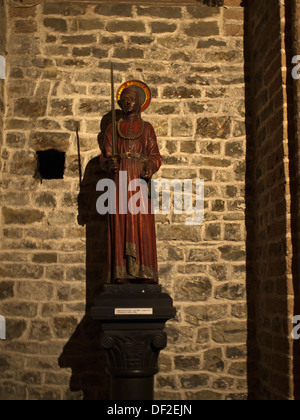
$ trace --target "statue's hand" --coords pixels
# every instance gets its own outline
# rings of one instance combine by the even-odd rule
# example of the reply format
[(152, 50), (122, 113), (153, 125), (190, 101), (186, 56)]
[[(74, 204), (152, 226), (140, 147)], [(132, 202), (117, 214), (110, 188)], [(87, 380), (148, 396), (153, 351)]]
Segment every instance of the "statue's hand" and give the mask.
[(115, 157), (110, 157), (108, 161), (108, 167), (111, 172), (117, 172), (119, 169), (119, 162), (117, 158)]
[(143, 169), (140, 176), (141, 178), (147, 181), (150, 180), (153, 174), (151, 166), (146, 164)]

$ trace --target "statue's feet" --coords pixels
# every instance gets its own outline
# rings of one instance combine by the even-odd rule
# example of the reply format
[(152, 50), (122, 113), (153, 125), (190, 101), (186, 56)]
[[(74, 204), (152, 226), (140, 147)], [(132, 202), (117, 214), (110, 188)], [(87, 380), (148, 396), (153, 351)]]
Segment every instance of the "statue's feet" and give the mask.
[(115, 279), (115, 283), (118, 284), (131, 284), (131, 281), (129, 279), (125, 279), (117, 278), (119, 279)]
[(158, 284), (158, 282), (153, 279), (141, 279), (137, 278), (133, 279), (124, 278), (124, 279), (119, 278), (115, 280), (116, 285), (117, 284)]

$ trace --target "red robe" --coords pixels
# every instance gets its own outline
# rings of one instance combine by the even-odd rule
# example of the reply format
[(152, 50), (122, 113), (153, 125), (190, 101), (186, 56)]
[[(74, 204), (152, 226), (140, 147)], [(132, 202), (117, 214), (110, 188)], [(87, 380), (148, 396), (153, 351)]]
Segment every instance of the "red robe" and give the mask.
[[(116, 186), (116, 214), (109, 214), (109, 265), (110, 269), (109, 280), (112, 284), (118, 279), (134, 283), (158, 283), (158, 275), (156, 241), (155, 224), (155, 218), (151, 211), (151, 200), (147, 195), (145, 199), (149, 203), (144, 203), (148, 209), (147, 215), (140, 212), (133, 214), (127, 209), (127, 214), (119, 214), (119, 171), (112, 176)], [(121, 157), (120, 164), (120, 171), (127, 171), (127, 180), (126, 189), (121, 187), (121, 191), (126, 191), (125, 203), (128, 203), (130, 199), (139, 189), (135, 191), (128, 191), (128, 185), (131, 180), (139, 178), (146, 161), (150, 164), (153, 174), (158, 171), (162, 163), (162, 159), (159, 151), (155, 132), (151, 124), (136, 117), (131, 127), (128, 121), (124, 120), (121, 123), (121, 133), (127, 137), (133, 137), (139, 133), (144, 123), (143, 135), (135, 140), (128, 140), (121, 137), (117, 133), (117, 143), (118, 153)], [(105, 136), (103, 153), (100, 157), (101, 164), (106, 165), (108, 156), (112, 156), (112, 124), (107, 129)], [(127, 152), (140, 155), (146, 159), (135, 157), (127, 158), (123, 156)]]

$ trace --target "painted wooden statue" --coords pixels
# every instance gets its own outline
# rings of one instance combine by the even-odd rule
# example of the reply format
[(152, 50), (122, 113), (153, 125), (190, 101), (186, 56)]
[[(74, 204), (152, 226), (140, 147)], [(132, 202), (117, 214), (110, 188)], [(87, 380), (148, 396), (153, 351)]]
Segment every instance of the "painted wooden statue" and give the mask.
[[(147, 85), (139, 81), (131, 81), (124, 83), (117, 91), (117, 101), (123, 112), (123, 117), (116, 123), (114, 104), (113, 108), (113, 123), (108, 126), (105, 136), (103, 152), (100, 157), (100, 162), (110, 173), (116, 187), (116, 209), (115, 214), (109, 214), (109, 282), (120, 284), (153, 284), (158, 283), (158, 275), (156, 241), (155, 224), (154, 214), (151, 214), (151, 201), (147, 193), (140, 196), (139, 211), (132, 211), (122, 208), (125, 204), (129, 203), (136, 191), (131, 191), (132, 181), (141, 179), (149, 182), (154, 173), (158, 171), (162, 163), (162, 159), (159, 150), (156, 136), (153, 126), (142, 119), (141, 114), (150, 104), (151, 92)], [(119, 188), (122, 183), (126, 183), (125, 188)]]

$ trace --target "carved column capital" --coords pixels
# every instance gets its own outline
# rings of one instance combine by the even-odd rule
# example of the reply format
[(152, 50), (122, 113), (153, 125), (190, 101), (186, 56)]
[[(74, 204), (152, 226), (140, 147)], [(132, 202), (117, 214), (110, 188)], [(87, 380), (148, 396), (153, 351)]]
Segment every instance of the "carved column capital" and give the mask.
[(150, 333), (136, 330), (131, 332), (118, 330), (119, 331), (106, 331), (102, 337), (101, 343), (103, 347), (107, 352), (109, 363), (108, 372), (114, 376), (128, 376), (135, 377), (155, 375), (158, 371), (158, 362), (159, 352), (166, 347), (167, 339), (165, 332), (152, 332)]

